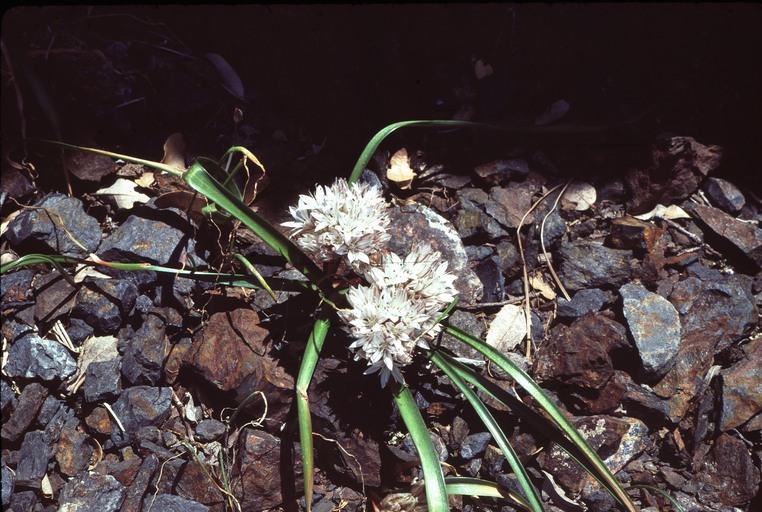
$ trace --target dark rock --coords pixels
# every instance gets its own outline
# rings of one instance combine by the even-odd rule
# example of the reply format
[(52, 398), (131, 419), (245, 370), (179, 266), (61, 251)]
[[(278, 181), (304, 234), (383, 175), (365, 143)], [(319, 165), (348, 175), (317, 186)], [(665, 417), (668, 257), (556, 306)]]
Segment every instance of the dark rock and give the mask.
[(152, 508), (165, 512), (205, 512), (209, 510), (207, 506), (191, 500), (186, 499), (176, 495), (166, 494), (157, 494), (152, 500)]
[[(613, 475), (648, 447), (648, 429), (644, 423), (637, 419), (625, 417), (617, 418), (606, 416), (574, 417), (571, 422), (580, 432), (591, 448), (597, 452)], [(590, 488), (589, 484), (595, 480), (583, 469), (563, 450), (557, 444), (553, 443), (550, 449), (542, 459), (541, 466), (547, 471), (553, 474), (557, 481), (572, 492), (578, 492), (584, 488)], [(598, 489), (597, 485), (591, 489)]]
[(631, 271), (629, 263), (633, 256), (632, 251), (613, 249), (586, 241), (577, 241), (570, 243), (562, 243), (557, 253), (561, 263), (558, 269), (560, 278), (567, 290), (572, 291), (596, 287), (618, 287), (623, 285), (631, 278)]
[(32, 295), (32, 281), (35, 275), (34, 271), (27, 269), (20, 269), (10, 273), (4, 273), (0, 282), (0, 293), (4, 305), (12, 303), (17, 303), (27, 301)]
[(507, 240), (503, 240), (497, 244), (495, 249), (498, 255), (501, 259), (501, 269), (506, 277), (511, 277), (517, 275), (521, 265), (521, 257), (515, 245)]
[(87, 323), (102, 333), (113, 333), (117, 331), (134, 307), (138, 292), (136, 286), (130, 281), (119, 279), (96, 279), (88, 277), (78, 292), (76, 298), (76, 304), (72, 312), (73, 316), (83, 319)]
[(699, 500), (706, 506), (718, 509), (725, 507), (741, 507), (748, 503), (759, 491), (760, 479), (760, 470), (755, 467), (751, 456), (746, 446), (742, 440), (730, 434), (722, 434), (716, 441), (701, 466), (701, 470), (698, 474), (699, 483), (698, 494)]
[(677, 421), (686, 413), (691, 401), (698, 391), (713, 360), (715, 352), (723, 349), (742, 338), (745, 332), (757, 323), (758, 313), (750, 290), (751, 282), (747, 275), (719, 275), (711, 274), (706, 276), (719, 281), (704, 281), (700, 283), (690, 277), (674, 285), (670, 300), (676, 302), (679, 310), (685, 311), (681, 319), (682, 327), (682, 338), (675, 364), (658, 384), (653, 386), (654, 393), (668, 399), (672, 420)]
[[(9, 414), (17, 409), (18, 400), (10, 386), (5, 380), (0, 380), (0, 412), (4, 421), (3, 432), (5, 432), (4, 427), (7, 425), (6, 421), (6, 413)], [(1, 436), (5, 439), (5, 433)], [(21, 431), (23, 431), (22, 427)]]
[(476, 265), (474, 271), (481, 281), (483, 285), (483, 293), (482, 302), (499, 302), (505, 300), (504, 279), (501, 270), (501, 262), (499, 256), (493, 256)]
[(449, 222), (430, 208), (419, 204), (411, 204), (390, 209), (390, 229), (391, 239), (387, 245), (387, 249), (402, 256), (407, 255), (413, 246), (420, 243), (427, 243), (435, 250), (439, 251), (444, 259), (448, 262), (448, 272), (457, 276), (454, 285), (460, 295), (460, 301), (471, 304), (479, 301), (483, 293), (481, 281), (470, 268), (469, 261), (462, 242), (457, 232)]
[(664, 233), (663, 229), (650, 222), (646, 222), (629, 216), (617, 218), (611, 220), (610, 233), (607, 240), (612, 246), (618, 249), (634, 249), (643, 252), (651, 253)]
[(9, 510), (16, 512), (24, 512), (36, 510), (38, 503), (37, 493), (33, 491), (21, 491), (15, 493), (11, 496)]
[[(13, 442), (29, 427), (37, 415), (49, 393), (48, 389), (35, 381), (25, 386), (18, 398), (18, 404), (13, 411), (8, 421), (4, 422), (2, 426), (2, 439)], [(3, 399), (5, 399), (6, 389), (12, 397), (13, 393), (3, 380), (4, 387), (3, 388)]]
[(94, 334), (94, 328), (83, 320), (78, 318), (70, 318), (66, 331), (73, 343), (78, 346), (82, 345), (86, 339)]
[(102, 233), (97, 220), (85, 213), (82, 203), (79, 199), (68, 197), (59, 193), (54, 193), (42, 199), (31, 208), (25, 209), (11, 221), (5, 235), (13, 246), (27, 249), (32, 252), (43, 252), (68, 256), (83, 257), (96, 251), (101, 241)]
[(155, 385), (161, 380), (167, 342), (165, 335), (166, 325), (162, 316), (154, 312), (146, 315), (143, 325), (127, 341), (122, 362), (122, 373), (131, 384), (144, 384)]
[(609, 353), (614, 350), (628, 347), (625, 329), (618, 323), (602, 315), (590, 313), (576, 320), (570, 327), (561, 326), (552, 331), (549, 339), (540, 346), (535, 363), (535, 376), (541, 380), (552, 380), (563, 386), (564, 390), (572, 394), (572, 398), (587, 410), (601, 412), (615, 408), (624, 392), (624, 388), (612, 380), (614, 369)]
[(170, 471), (170, 474), (175, 473), (170, 477), (172, 481), (162, 482), (159, 486), (159, 492), (180, 495), (192, 500), (209, 506), (213, 508), (223, 509), (222, 504), (225, 499), (223, 494), (209, 478), (197, 461), (191, 460)]
[(658, 421), (665, 423), (671, 421), (670, 409), (669, 404), (663, 399), (659, 397), (646, 388), (634, 382), (626, 372), (616, 370), (614, 380), (624, 388), (624, 392), (621, 398), (621, 403), (626, 412), (629, 416), (638, 417), (647, 420), (652, 424), (658, 417)]
[[(282, 446), (280, 440), (270, 434), (250, 428), (244, 428), (240, 435), (237, 462), (232, 476), (234, 493), (244, 506), (244, 510), (253, 512), (275, 507), (281, 504), (287, 499), (293, 499), (295, 495), (284, 494), (284, 490), (288, 490), (289, 485), (293, 485), (295, 476), (287, 473), (295, 470), (296, 466), (291, 463), (288, 468), (282, 466), (283, 460), (281, 454)], [(283, 478), (290, 478), (290, 484), (284, 485)]]
[(122, 391), (120, 366), (121, 364), (121, 357), (107, 361), (96, 361), (89, 364), (87, 369), (85, 381), (83, 387), (85, 401), (91, 403), (105, 400), (109, 400), (119, 395)]
[(52, 395), (47, 398), (38, 415), (38, 425), (44, 426), (45, 438), (46, 442), (52, 444), (58, 442), (61, 430), (65, 424), (75, 416), (75, 410), (68, 406), (61, 400)]
[(718, 146), (705, 146), (689, 137), (674, 136), (662, 139), (652, 146), (652, 165), (647, 168), (639, 168), (629, 172), (624, 180), (632, 194), (627, 206), (628, 212), (635, 215), (649, 211), (658, 204), (668, 205), (685, 198), (697, 190), (702, 180), (719, 166), (723, 150)]
[(483, 260), (493, 255), (494, 251), (492, 248), (485, 246), (464, 246), (469, 259), (472, 262), (478, 262)]
[(15, 481), (16, 485), (39, 489), (43, 478), (47, 471), (51, 448), (45, 441), (45, 433), (42, 431), (28, 431), (24, 437), (24, 440), (21, 446), (18, 465), (16, 469)]
[(8, 467), (4, 460), (2, 460), (0, 468), (1, 477), (0, 492), (0, 502), (4, 505), (9, 503), (9, 499), (14, 490), (15, 484), (14, 472)]
[(7, 360), (4, 370), (6, 374), (11, 377), (33, 378), (48, 381), (56, 379), (62, 380), (73, 374), (76, 370), (76, 362), (66, 348), (58, 342), (41, 338), (33, 333), (13, 342), (8, 351)]
[[(484, 321), (474, 314), (467, 311), (455, 309), (449, 316), (448, 321), (452, 326), (457, 327), (469, 333), (482, 340), (486, 329)], [(445, 333), (442, 337), (442, 345), (450, 350), (459, 357), (464, 357), (472, 359), (483, 359), (483, 355), (466, 344), (459, 341), (450, 335)]]
[(59, 510), (75, 510), (79, 512), (118, 512), (125, 498), (126, 488), (111, 475), (101, 475), (90, 471), (90, 473), (82, 473), (67, 482), (62, 489), (59, 499)]
[[(534, 194), (540, 189), (536, 184), (519, 183), (513, 182), (504, 187), (493, 187), (489, 192), (489, 198), (485, 205), (486, 212), (505, 228), (510, 229), (516, 229), (524, 216), (531, 207)], [(535, 212), (531, 212), (524, 220), (524, 225), (529, 225), (533, 223), (535, 219)]]
[(89, 415), (86, 416), (85, 421), (91, 433), (104, 436), (109, 437), (111, 432), (111, 420), (108, 411), (103, 407), (95, 407)]
[(488, 215), (479, 207), (474, 203), (464, 197), (460, 198), (460, 206), (458, 211), (453, 220), (453, 224), (460, 237), (465, 240), (473, 239), (478, 241), (484, 239), (495, 239), (507, 236), (507, 232), (503, 230), (495, 219)]
[(513, 178), (522, 178), (528, 175), (530, 171), (529, 165), (526, 160), (520, 159), (498, 159), (475, 167), (473, 172), (487, 184), (491, 185), (495, 185), (509, 182)]
[(169, 416), (171, 404), (171, 388), (159, 388), (144, 386), (135, 386), (124, 391), (112, 407), (114, 412), (121, 422), (124, 431), (116, 424), (112, 422), (111, 439), (117, 447), (125, 446), (131, 442), (140, 427), (160, 425)]
[(149, 453), (143, 460), (134, 478), (127, 488), (124, 500), (121, 506), (121, 512), (141, 512), (144, 496), (148, 496), (149, 501), (151, 499), (148, 493), (148, 487), (159, 467), (159, 458), (153, 453)]
[(466, 460), (471, 459), (481, 454), (486, 450), (487, 446), (492, 438), (491, 434), (488, 432), (482, 432), (469, 435), (464, 439), (460, 447), (460, 456)]
[[(32, 193), (35, 189), (26, 174), (17, 169), (7, 166), (3, 169), (2, 180), (0, 180), (0, 192), (7, 194), (7, 198), (19, 199), (19, 200), (25, 196)], [(4, 499), (3, 503), (8, 503)]]
[(66, 422), (61, 432), (55, 453), (55, 458), (58, 463), (59, 469), (65, 476), (72, 477), (89, 467), (94, 450), (90, 437), (83, 432), (81, 428), (80, 422), (77, 418), (73, 418)]
[(133, 211), (132, 215), (103, 242), (98, 253), (100, 257), (108, 261), (145, 262), (162, 265), (172, 263), (178, 263), (189, 253), (197, 262), (201, 260), (195, 255), (195, 246), (190, 222), (180, 211), (172, 208), (159, 210), (151, 207), (150, 203)]
[(204, 419), (197, 424), (195, 431), (196, 437), (199, 441), (204, 442), (214, 441), (224, 435), (226, 431), (226, 425), (218, 420), (212, 419)]
[(38, 279), (35, 285), (35, 295), (36, 299), (35, 310), (35, 319), (39, 324), (50, 325), (58, 319), (69, 315), (76, 302), (75, 299), (78, 289), (73, 286), (58, 273), (52, 272)]
[(733, 184), (723, 179), (711, 177), (705, 182), (705, 189), (711, 200), (721, 209), (730, 214), (737, 214), (744, 206), (746, 202), (742, 192)]
[(728, 369), (721, 372), (722, 384), (721, 390), (722, 409), (719, 427), (722, 432), (740, 426), (762, 411), (762, 369), (759, 364), (762, 360), (762, 338), (757, 337), (744, 347), (745, 358)]
[(597, 288), (590, 289), (581, 289), (572, 296), (571, 301), (567, 301), (564, 297), (559, 297), (557, 302), (558, 306), (557, 313), (559, 317), (574, 318), (580, 317), (590, 312), (597, 312), (601, 310), (605, 304), (609, 303), (612, 299), (611, 294)]
[(241, 401), (254, 391), (264, 392), (271, 413), (277, 416), (285, 413), (286, 405), (290, 403), (294, 384), (293, 378), (283, 370), (268, 353), (270, 348), (266, 341), (269, 332), (259, 326), (259, 316), (251, 309), (239, 309), (231, 312), (217, 313), (211, 316), (204, 330), (197, 335), (185, 358), (186, 362), (194, 372), (217, 389), (224, 392), (236, 392), (237, 401)]
[(643, 285), (633, 284), (628, 284), (621, 287), (619, 292), (623, 299), (623, 312), (628, 324), (630, 332), (640, 355), (645, 376), (651, 380), (663, 376), (670, 368), (679, 349), (681, 328), (679, 315), (671, 303), (659, 295), (649, 292)]
[(726, 240), (755, 263), (757, 267), (762, 267), (762, 229), (750, 223), (744, 222), (716, 208), (692, 203), (687, 203), (686, 209), (693, 217), (706, 226), (715, 234)]

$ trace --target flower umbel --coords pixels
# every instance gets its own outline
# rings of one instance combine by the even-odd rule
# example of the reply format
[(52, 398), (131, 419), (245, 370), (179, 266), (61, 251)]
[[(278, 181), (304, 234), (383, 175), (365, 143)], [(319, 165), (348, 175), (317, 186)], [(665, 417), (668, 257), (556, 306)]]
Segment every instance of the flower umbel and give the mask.
[(321, 262), (328, 261), (338, 256), (346, 256), (348, 264), (357, 270), (363, 264), (370, 264), (369, 256), (383, 249), (390, 236), (387, 230), (390, 220), (387, 210), (388, 206), (380, 190), (365, 183), (349, 184), (346, 179), (339, 178), (330, 186), (318, 186), (313, 195), (301, 195), (297, 206), (289, 209), (294, 221), (284, 222), (283, 226), (294, 228), (291, 234), (298, 246)]
[(452, 302), (457, 293), (453, 285), (454, 275), (447, 273), (447, 262), (442, 260), (439, 252), (424, 244), (415, 246), (407, 256), (402, 258), (391, 252), (383, 256), (379, 267), (369, 267), (365, 277), (371, 285), (351, 288), (346, 295), (352, 309), (339, 310), (339, 315), (348, 325), (348, 329), (356, 341), (349, 346), (356, 350), (355, 359), (366, 358), (369, 364), (368, 374), (380, 370), (381, 384), (385, 386), (391, 374), (398, 382), (403, 380), (398, 366), (410, 364), (414, 347), (428, 348), (427, 341), (440, 331), (438, 321), (445, 306)]

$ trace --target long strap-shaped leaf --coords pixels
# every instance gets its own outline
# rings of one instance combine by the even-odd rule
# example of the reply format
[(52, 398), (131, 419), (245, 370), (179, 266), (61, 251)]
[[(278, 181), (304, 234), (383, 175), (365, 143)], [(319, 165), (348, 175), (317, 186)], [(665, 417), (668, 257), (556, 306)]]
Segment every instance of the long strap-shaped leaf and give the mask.
[(394, 397), (402, 418), (410, 434), (421, 461), (427, 502), (429, 512), (445, 512), (449, 510), (447, 492), (441, 467), (438, 456), (431, 439), (428, 430), (410, 390), (406, 385), (402, 384), (395, 390)]
[(304, 492), (307, 512), (310, 512), (314, 480), (314, 462), (312, 425), (309, 407), (308, 389), (325, 339), (330, 326), (330, 320), (321, 312), (308, 339), (296, 383), (296, 395), (298, 424), (304, 479)]
[(481, 340), (456, 327), (443, 323), (446, 332), (461, 341), (476, 349), (510, 375), (550, 416), (569, 439), (581, 449), (583, 455), (593, 467), (609, 491), (629, 512), (636, 512), (636, 508), (627, 494), (597, 454), (587, 443), (578, 431), (566, 418), (557, 406), (552, 402), (538, 385), (523, 371), (502, 354), (498, 352)]
[(290, 240), (267, 221), (261, 217), (209, 174), (200, 163), (196, 162), (183, 175), (184, 180), (195, 190), (202, 194), (245, 225), (271, 247), (277, 251), (290, 263), (316, 285), (322, 281), (322, 272), (316, 264), (310, 259)]
[(544, 510), (539, 493), (531, 481), (525, 469), (504, 433), (492, 414), (471, 388), (460, 376), (457, 367), (450, 364), (450, 357), (440, 351), (429, 352), (429, 357), (438, 367), (444, 371), (458, 390), (464, 395), (487, 428), (504, 454), (514, 472), (525, 497), (530, 505), (530, 509), (534, 511), (540, 511)]

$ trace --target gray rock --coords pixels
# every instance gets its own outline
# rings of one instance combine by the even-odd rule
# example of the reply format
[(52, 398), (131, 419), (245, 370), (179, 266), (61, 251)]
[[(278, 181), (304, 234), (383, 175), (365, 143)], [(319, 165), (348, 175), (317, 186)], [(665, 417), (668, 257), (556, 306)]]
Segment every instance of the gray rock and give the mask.
[[(467, 311), (455, 309), (447, 320), (452, 326), (457, 327), (465, 331), (478, 338), (483, 339), (485, 328), (485, 322), (474, 314)], [(472, 359), (483, 359), (483, 356), (477, 351), (466, 344), (459, 341), (447, 333), (442, 336), (442, 346), (449, 349), (457, 356)]]
[(7, 412), (9, 415), (11, 411), (17, 410), (17, 405), (18, 401), (13, 390), (12, 390), (10, 386), (5, 380), (0, 380), (0, 412), (4, 418)]
[(142, 426), (157, 426), (167, 419), (170, 413), (171, 401), (171, 389), (166, 387), (135, 386), (124, 391), (112, 408), (124, 427), (124, 431), (112, 420), (111, 439), (117, 447), (123, 447), (131, 442), (135, 434)]
[(64, 425), (75, 416), (75, 410), (68, 406), (61, 400), (53, 396), (49, 396), (43, 405), (38, 416), (38, 421), (39, 425), (44, 426), (45, 440), (52, 445), (57, 442)]
[(705, 506), (717, 509), (721, 507), (741, 507), (747, 504), (759, 491), (760, 480), (760, 470), (755, 467), (751, 455), (743, 441), (734, 435), (722, 434), (715, 442), (707, 457), (703, 458), (701, 470), (698, 474), (699, 481), (698, 496), (701, 503)]
[(509, 234), (501, 228), (497, 221), (487, 214), (479, 207), (468, 199), (464, 197), (460, 199), (460, 207), (457, 213), (453, 219), (453, 225), (462, 239), (473, 239), (477, 240), (484, 239), (490, 240), (504, 237)]
[(176, 495), (166, 494), (158, 494), (153, 501), (153, 509), (164, 512), (205, 512), (209, 510), (209, 507), (198, 502), (186, 499)]
[[(505, 187), (494, 187), (490, 189), (488, 201), (485, 205), (486, 212), (505, 228), (514, 229), (518, 227), (520, 222), (531, 206), (532, 198), (537, 191), (535, 187), (529, 186), (525, 183), (516, 183), (512, 182)], [(524, 220), (524, 225), (530, 225), (535, 219), (535, 213), (531, 212)]]
[[(15, 441), (31, 424), (39, 412), (49, 393), (47, 389), (38, 383), (33, 382), (25, 386), (18, 398), (17, 404), (8, 420), (3, 423), (2, 428), (2, 438), (11, 442)], [(5, 397), (7, 388), (7, 394), (15, 400), (13, 392), (7, 384), (3, 380), (3, 400)]]
[(141, 510), (141, 504), (144, 496), (150, 496), (147, 492), (150, 483), (159, 466), (159, 461), (157, 455), (153, 453), (149, 453), (143, 460), (134, 479), (127, 489), (125, 498), (122, 504), (122, 510), (129, 511), (136, 511)]
[(733, 184), (721, 178), (709, 178), (705, 184), (705, 190), (714, 203), (720, 208), (730, 214), (736, 214), (743, 208), (746, 202), (743, 193)]
[(90, 403), (109, 400), (119, 395), (122, 390), (120, 365), (121, 367), (121, 358), (117, 358), (109, 361), (100, 361), (92, 362), (87, 368), (85, 381), (83, 386), (84, 400)]
[(102, 232), (96, 219), (86, 214), (81, 201), (58, 193), (53, 193), (35, 204), (35, 208), (25, 209), (10, 222), (6, 236), (13, 246), (26, 248), (30, 250), (69, 256), (80, 257), (95, 252), (101, 242)]
[(9, 499), (14, 490), (15, 482), (14, 474), (2, 459), (0, 473), (1, 473), (0, 496), (0, 502), (4, 506), (9, 503)]
[(466, 437), (460, 447), (460, 456), (464, 459), (471, 459), (481, 454), (485, 451), (488, 444), (492, 438), (490, 432), (482, 432), (478, 433), (472, 434)]
[(600, 311), (605, 304), (611, 301), (610, 294), (602, 290), (596, 288), (580, 290), (572, 296), (571, 301), (567, 301), (564, 297), (559, 297), (557, 303), (558, 306), (557, 313), (559, 317), (574, 318), (583, 316), (587, 313)]
[(474, 246), (470, 245), (465, 247), (466, 252), (470, 261), (473, 262), (478, 262), (487, 258), (491, 256), (494, 252), (492, 248), (485, 246)]
[(633, 256), (633, 251), (613, 249), (586, 241), (576, 241), (571, 243), (562, 243), (557, 252), (560, 263), (558, 270), (561, 281), (568, 291), (575, 291), (587, 288), (602, 287), (618, 287), (624, 285), (631, 277), (631, 269), (629, 263)]
[(162, 376), (166, 342), (165, 335), (165, 322), (158, 314), (148, 314), (144, 323), (127, 342), (122, 363), (121, 372), (130, 383), (156, 385), (160, 380)]
[(38, 503), (37, 493), (34, 491), (19, 491), (21, 492), (16, 492), (10, 497), (9, 510), (14, 512), (19, 511), (35, 511)]
[(130, 281), (119, 279), (86, 278), (76, 297), (76, 304), (73, 310), (72, 315), (83, 320), (97, 331), (108, 334), (116, 332), (133, 309), (138, 293), (137, 287)]
[(762, 369), (760, 365), (762, 358), (762, 338), (757, 338), (744, 347), (746, 357), (728, 369), (721, 372), (722, 384), (721, 390), (722, 404), (722, 409), (719, 427), (722, 432), (740, 426), (762, 411)]
[(650, 292), (640, 284), (628, 284), (621, 287), (619, 292), (623, 299), (623, 311), (631, 334), (640, 355), (645, 376), (651, 380), (662, 376), (669, 370), (680, 347), (681, 331), (680, 318), (678, 313), (669, 301), (659, 295)]
[(762, 267), (762, 229), (750, 223), (744, 222), (716, 208), (693, 203), (689, 203), (685, 206), (687, 211), (702, 224), (708, 227), (710, 231), (729, 242), (755, 263), (758, 267)]
[(16, 471), (15, 481), (16, 485), (31, 487), (39, 489), (41, 484), (42, 479), (46, 474), (51, 452), (50, 446), (45, 441), (45, 435), (43, 431), (31, 431), (26, 433), (20, 450), (19, 461)]
[(9, 303), (22, 301), (27, 299), (31, 293), (31, 284), (35, 274), (31, 269), (21, 269), (14, 272), (4, 274), (0, 282), (0, 293), (4, 304)]
[(448, 272), (457, 276), (454, 285), (460, 295), (460, 301), (471, 304), (479, 301), (483, 293), (482, 283), (470, 268), (468, 257), (462, 242), (457, 232), (449, 222), (430, 208), (419, 204), (411, 204), (390, 209), (390, 230), (391, 238), (386, 248), (402, 256), (407, 255), (413, 245), (417, 243), (427, 243), (440, 252), (442, 256), (448, 263)]
[(12, 377), (34, 378), (49, 381), (56, 379), (64, 380), (76, 371), (76, 361), (67, 350), (58, 342), (41, 338), (35, 334), (30, 334), (14, 342), (9, 349), (5, 369), (6, 374)]
[(100, 475), (94, 472), (83, 472), (67, 482), (62, 488), (59, 500), (59, 512), (116, 512), (120, 510), (126, 494), (126, 488), (111, 475)]
[(501, 271), (501, 264), (500, 257), (495, 255), (481, 262), (475, 266), (474, 271), (481, 281), (483, 285), (483, 293), (482, 302), (499, 302), (505, 300), (504, 278)]
[(226, 430), (225, 424), (215, 419), (204, 419), (198, 423), (195, 430), (197, 439), (203, 442), (207, 442), (215, 440), (225, 434)]

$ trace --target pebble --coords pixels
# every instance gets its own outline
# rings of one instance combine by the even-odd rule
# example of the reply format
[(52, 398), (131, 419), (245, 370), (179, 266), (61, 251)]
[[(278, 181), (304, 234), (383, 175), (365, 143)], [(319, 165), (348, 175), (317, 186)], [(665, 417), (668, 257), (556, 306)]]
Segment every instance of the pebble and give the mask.
[(743, 359), (731, 367), (721, 372), (721, 386), (722, 408), (719, 425), (720, 431), (726, 431), (740, 426), (762, 411), (762, 369), (759, 364), (762, 360), (762, 338), (758, 337), (743, 347), (745, 355)]
[(704, 187), (709, 197), (719, 208), (732, 215), (737, 214), (743, 208), (746, 203), (743, 193), (733, 184), (721, 178), (710, 177), (707, 180)]
[[(745, 222), (730, 215), (716, 208), (693, 203), (689, 203), (686, 207), (687, 211), (699, 221), (708, 227), (712, 233), (724, 239), (756, 264), (757, 268), (762, 268), (762, 229), (751, 223)], [(718, 250), (722, 251), (721, 246)]]
[(120, 510), (126, 494), (126, 488), (111, 475), (102, 475), (92, 472), (83, 472), (67, 482), (63, 487), (59, 499), (59, 512), (116, 512)]
[(128, 280), (118, 279), (98, 279), (87, 277), (76, 295), (76, 304), (73, 309), (72, 315), (81, 319), (101, 334), (111, 334), (116, 332), (121, 326), (134, 307), (138, 293), (137, 286)]
[(568, 291), (575, 291), (587, 288), (602, 287), (619, 287), (628, 282), (631, 277), (631, 269), (629, 263), (633, 256), (632, 251), (614, 249), (587, 241), (576, 241), (571, 243), (562, 243), (557, 251), (557, 255), (560, 260), (560, 266), (557, 270), (561, 281)]
[(227, 429), (226, 424), (214, 419), (204, 419), (197, 424), (195, 431), (198, 441), (207, 442), (213, 441), (223, 436)]
[(122, 363), (121, 371), (125, 378), (133, 385), (145, 384), (154, 385), (158, 384), (162, 376), (167, 342), (165, 335), (166, 325), (164, 319), (156, 312), (146, 314), (144, 324), (131, 336), (126, 341)]
[[(45, 400), (48, 396), (49, 392), (45, 387), (38, 383), (32, 382), (25, 386), (18, 398), (16, 407), (13, 410), (9, 419), (3, 423), (1, 438), (13, 443), (23, 433), (25, 432), (37, 415)], [(13, 393), (10, 387), (3, 380), (3, 400), (8, 396), (13, 397)]]
[(679, 314), (669, 301), (659, 295), (650, 292), (640, 284), (628, 284), (620, 287), (619, 292), (623, 299), (623, 311), (625, 318), (641, 359), (644, 376), (648, 379), (655, 379), (664, 375), (672, 365), (679, 349), (681, 336), (681, 328)]
[(590, 312), (597, 312), (601, 310), (603, 306), (611, 301), (611, 295), (603, 290), (595, 288), (583, 289), (578, 291), (571, 297), (571, 301), (567, 301), (564, 297), (559, 296), (557, 300), (557, 313), (559, 317), (572, 318), (580, 317)]
[(0, 464), (0, 473), (1, 477), (0, 490), (0, 501), (3, 505), (9, 503), (9, 498), (13, 493), (15, 485), (15, 481), (14, 474), (3, 459)]
[(42, 479), (46, 474), (51, 453), (51, 449), (45, 438), (45, 432), (36, 430), (26, 432), (20, 449), (19, 460), (15, 473), (15, 484), (19, 486), (30, 487), (40, 489)]
[(113, 405), (112, 409), (121, 422), (124, 431), (114, 422), (112, 422), (111, 439), (117, 447), (123, 447), (131, 442), (139, 428), (146, 426), (157, 426), (167, 419), (170, 413), (171, 401), (171, 389), (167, 387), (136, 386), (125, 390)]
[(153, 509), (164, 512), (205, 512), (209, 510), (209, 507), (198, 502), (186, 499), (176, 495), (166, 494), (159, 494), (150, 500)]
[(106, 361), (96, 361), (89, 364), (87, 369), (85, 381), (83, 386), (83, 390), (85, 401), (90, 403), (99, 402), (106, 400), (110, 400), (118, 396), (122, 391), (120, 367), (122, 358), (121, 357)]
[(41, 338), (35, 334), (29, 334), (20, 339), (14, 341), (8, 350), (6, 364), (4, 369), (6, 374), (11, 377), (19, 377), (44, 380), (42, 381), (62, 380), (73, 374), (76, 370), (76, 361), (64, 346), (55, 341)]
[(488, 432), (481, 432), (468, 435), (463, 441), (460, 447), (460, 456), (466, 460), (471, 459), (483, 454), (492, 438), (491, 434)]

